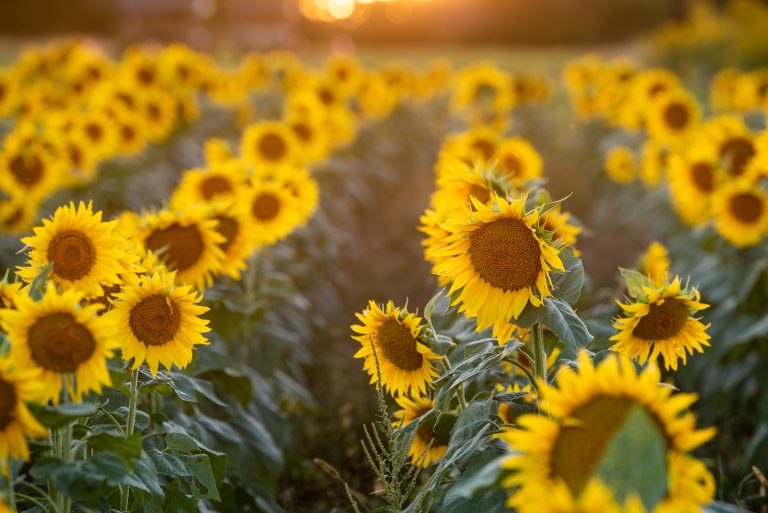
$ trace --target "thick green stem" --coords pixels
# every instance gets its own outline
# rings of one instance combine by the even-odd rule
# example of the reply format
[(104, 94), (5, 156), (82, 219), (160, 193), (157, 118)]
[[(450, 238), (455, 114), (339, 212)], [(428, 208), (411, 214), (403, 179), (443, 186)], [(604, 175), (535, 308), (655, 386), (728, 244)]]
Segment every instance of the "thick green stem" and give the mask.
[[(133, 435), (135, 427), (136, 413), (139, 392), (138, 389), (138, 368), (131, 371), (130, 379), (129, 398), (129, 407), (127, 423), (125, 431), (125, 439), (129, 438)], [(121, 511), (126, 511), (128, 508), (130, 492), (130, 487), (123, 485), (120, 489), (120, 495)]]
[(547, 373), (547, 355), (543, 332), (543, 327), (541, 323), (537, 323), (533, 326), (531, 334), (534, 365), (534, 372), (536, 377), (546, 382), (548, 378)]
[[(58, 438), (58, 455), (63, 461), (68, 463), (72, 461), (72, 453), (71, 448), (72, 442), (73, 424), (70, 420), (64, 426), (59, 429)], [(69, 513), (71, 506), (71, 499), (63, 494), (59, 493), (58, 496), (58, 511), (62, 513)]]

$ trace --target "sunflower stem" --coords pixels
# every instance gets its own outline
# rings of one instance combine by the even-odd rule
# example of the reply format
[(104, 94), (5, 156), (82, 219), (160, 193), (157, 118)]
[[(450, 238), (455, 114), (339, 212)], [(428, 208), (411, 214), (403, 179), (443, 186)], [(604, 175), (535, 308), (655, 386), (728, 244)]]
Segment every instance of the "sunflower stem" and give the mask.
[(547, 356), (543, 333), (543, 325), (540, 323), (536, 323), (533, 327), (531, 335), (532, 337), (532, 344), (534, 363), (534, 368), (535, 376), (547, 383)]
[[(129, 407), (127, 423), (125, 433), (125, 438), (128, 439), (133, 435), (135, 427), (136, 413), (138, 398), (138, 374), (139, 370), (138, 367), (131, 371), (130, 377), (129, 400)], [(125, 485), (120, 487), (121, 511), (126, 511), (128, 507), (130, 492), (130, 487)]]
[(15, 500), (14, 485), (13, 470), (8, 468), (8, 474), (4, 477), (7, 489), (6, 494), (6, 502), (11, 511), (15, 511)]

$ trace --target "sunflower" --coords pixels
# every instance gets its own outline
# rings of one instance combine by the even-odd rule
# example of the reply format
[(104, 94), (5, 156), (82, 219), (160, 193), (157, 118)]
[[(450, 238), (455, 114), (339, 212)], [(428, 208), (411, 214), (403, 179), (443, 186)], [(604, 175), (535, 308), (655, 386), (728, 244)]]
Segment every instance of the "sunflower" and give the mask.
[(432, 208), (444, 214), (460, 214), (473, 208), (471, 198), (474, 198), (487, 206), (495, 196), (491, 173), (485, 171), (483, 166), (478, 163), (473, 166), (468, 164), (464, 161), (454, 158), (444, 158), (438, 164), (437, 190), (432, 195), (430, 201)]
[(456, 82), (453, 88), (451, 100), (451, 109), (455, 112), (485, 116), (500, 113), (507, 113), (515, 104), (514, 90), (510, 87), (511, 77), (491, 63), (478, 63), (457, 73)]
[[(89, 391), (100, 393), (103, 386), (112, 384), (106, 362), (113, 355), (114, 339), (98, 313), (102, 305), (80, 305), (84, 298), (81, 292), (68, 289), (60, 294), (53, 285), (49, 285), (40, 301), (35, 303), (23, 290), (14, 299), (16, 309), (0, 309), (0, 322), (11, 343), (9, 359), (14, 368), (35, 368), (41, 372), (36, 380), (43, 386), (44, 399), (58, 403), (62, 397), (62, 382), (66, 381), (67, 395), (78, 402)], [(69, 376), (74, 376), (74, 384), (69, 380)]]
[(209, 331), (208, 321), (199, 317), (210, 309), (198, 304), (203, 298), (189, 286), (174, 286), (174, 272), (159, 272), (129, 280), (112, 302), (114, 307), (104, 316), (115, 334), (115, 338), (122, 340), (122, 357), (125, 362), (133, 359), (133, 369), (137, 369), (146, 361), (152, 375), (156, 377), (160, 363), (168, 370), (174, 365), (180, 368), (186, 367), (192, 360), (194, 346), (209, 344), (203, 334)]
[(677, 144), (689, 137), (698, 126), (701, 120), (701, 111), (696, 101), (691, 95), (680, 89), (676, 89), (659, 95), (650, 103), (647, 113), (647, 121), (648, 131), (651, 137), (660, 141), (671, 144)]
[(299, 209), (300, 201), (291, 189), (279, 180), (268, 182), (255, 180), (252, 185), (249, 195), (245, 200), (248, 207), (249, 217), (249, 229), (255, 245), (273, 244), (287, 236), (303, 221)]
[(219, 245), (225, 242), (225, 237), (216, 231), (217, 221), (207, 217), (203, 207), (194, 205), (182, 210), (162, 210), (156, 213), (146, 214), (135, 229), (134, 239), (141, 243), (143, 248), (155, 252), (170, 269), (177, 271), (177, 277), (182, 283), (191, 284), (201, 289), (212, 284), (214, 273), (220, 270), (224, 255)]
[(370, 119), (380, 119), (386, 117), (397, 107), (398, 99), (396, 95), (390, 93), (385, 77), (381, 73), (369, 72), (364, 77), (357, 92), (357, 100), (363, 117)]
[(241, 188), (234, 197), (213, 202), (208, 207), (207, 217), (217, 220), (216, 231), (225, 238), (218, 245), (224, 255), (218, 273), (226, 275), (236, 280), (240, 278), (241, 271), (247, 269), (246, 260), (253, 252), (255, 248), (253, 240), (247, 230), (250, 220), (250, 216), (245, 199), (247, 191)]
[(635, 156), (633, 152), (629, 147), (621, 145), (611, 148), (606, 155), (605, 160), (605, 171), (609, 178), (615, 183), (623, 185), (633, 182), (637, 176), (637, 164)]
[(8, 358), (2, 358), (0, 362), (0, 473), (7, 476), (7, 460), (28, 460), (29, 454), (29, 449), (26, 441), (27, 437), (39, 438), (47, 435), (47, 430), (36, 420), (27, 407), (27, 403), (43, 401), (45, 394), (39, 379), (39, 371), (31, 369), (25, 370), (12, 370)]
[(414, 400), (407, 396), (403, 395), (394, 399), (401, 409), (395, 412), (394, 416), (395, 420), (394, 425), (398, 427), (408, 425), (415, 421), (420, 421), (414, 432), (408, 454), (413, 464), (425, 467), (441, 459), (448, 449), (448, 440), (442, 440), (434, 430), (436, 418), (432, 417), (421, 419), (435, 408), (434, 400), (424, 396), (417, 396)]
[(640, 260), (640, 270), (645, 275), (653, 282), (654, 286), (661, 288), (667, 280), (670, 267), (670, 262), (668, 250), (664, 245), (657, 241), (653, 241), (642, 256)]
[(117, 133), (116, 153), (125, 156), (135, 155), (141, 152), (144, 148), (147, 142), (146, 138), (145, 121), (140, 115), (133, 111), (126, 108), (116, 108), (111, 121), (114, 123)]
[(713, 198), (713, 211), (716, 229), (721, 236), (737, 247), (747, 247), (759, 243), (768, 232), (768, 195), (761, 189), (753, 185), (747, 180), (735, 180), (721, 188)]
[(42, 199), (58, 188), (60, 184), (60, 179), (68, 165), (66, 159), (56, 157), (37, 140), (21, 142), (17, 144), (13, 139), (13, 135), (9, 135), (4, 142), (3, 150), (0, 154), (0, 187), (7, 191), (20, 193), (28, 198), (37, 199)]
[(223, 163), (236, 158), (228, 141), (220, 138), (209, 138), (205, 140), (204, 149), (204, 158), (207, 166), (212, 167), (216, 164)]
[(648, 139), (643, 143), (642, 150), (642, 160), (640, 170), (640, 177), (644, 185), (648, 188), (655, 188), (661, 184), (667, 164), (667, 159), (668, 155), (665, 147), (658, 142), (652, 139)]
[(334, 55), (327, 60), (325, 67), (325, 74), (333, 83), (335, 88), (348, 97), (357, 90), (363, 78), (364, 71), (359, 62), (354, 58), (350, 56)]
[[(551, 243), (539, 221), (539, 210), (526, 211), (525, 204), (528, 197), (524, 195), (510, 202), (498, 197), (495, 207), (482, 205), (478, 200), (473, 202), (477, 212), (470, 217), (448, 219), (442, 226), (450, 235), (445, 239), (446, 247), (436, 252), (441, 259), (433, 268), (433, 273), (450, 278), (452, 282), (449, 294), (457, 293), (452, 304), (462, 303), (459, 311), (476, 318), (478, 331), (494, 325), (494, 337), (503, 331), (512, 319), (517, 319), (528, 303), (537, 308), (545, 297), (550, 296), (550, 274), (555, 271), (564, 271), (558, 248)], [(498, 341), (506, 342), (504, 335)]]
[(710, 141), (717, 147), (718, 154), (724, 168), (731, 177), (738, 177), (744, 173), (749, 163), (755, 155), (757, 151), (754, 136), (739, 116), (723, 115), (709, 121), (704, 128), (705, 133)]
[(540, 178), (542, 174), (542, 160), (540, 155), (528, 141), (518, 137), (514, 137), (503, 140), (499, 145), (496, 152), (498, 160), (497, 165), (498, 171), (517, 187), (522, 187), (528, 182)]
[(207, 203), (217, 198), (232, 198), (244, 187), (247, 181), (247, 173), (241, 161), (234, 159), (218, 162), (205, 169), (192, 169), (184, 172), (181, 180), (173, 192), (170, 202), (171, 207), (175, 205), (181, 208), (185, 205)]
[(271, 173), (274, 169), (296, 163), (300, 147), (296, 136), (289, 126), (284, 123), (275, 121), (263, 121), (248, 126), (243, 135), (241, 149), (241, 154), (246, 163), (253, 167), (256, 174), (262, 175)]
[(331, 141), (329, 135), (323, 128), (322, 120), (315, 119), (307, 116), (291, 116), (286, 118), (286, 123), (295, 136), (295, 138), (301, 147), (301, 152), (297, 159), (298, 162), (307, 165), (320, 161), (327, 156), (331, 146)]
[(0, 232), (7, 234), (18, 234), (29, 230), (37, 216), (37, 211), (39, 204), (37, 199), (27, 197), (22, 194), (18, 193), (7, 195), (10, 197), (0, 199)]
[(19, 92), (19, 85), (17, 79), (13, 73), (5, 71), (0, 72), (0, 117), (7, 117), (16, 108)]
[(570, 246), (577, 257), (580, 253), (573, 246), (576, 244), (578, 236), (582, 233), (582, 228), (576, 224), (569, 222), (571, 215), (569, 212), (562, 212), (562, 204), (557, 204), (550, 209), (544, 212), (540, 216), (540, 224), (546, 232), (550, 232), (552, 241), (558, 241), (563, 245)]
[[(496, 385), (496, 393), (504, 393), (515, 394), (524, 393), (522, 400), (527, 403), (531, 403), (535, 401), (535, 394), (532, 390), (532, 385), (529, 383), (523, 386), (516, 382), (512, 385), (508, 385), (505, 387), (499, 384)], [(499, 406), (497, 410), (497, 414), (503, 423), (511, 425), (515, 424), (516, 416), (512, 404), (509, 402), (500, 402)]]
[(297, 221), (298, 225), (302, 225), (311, 218), (319, 205), (320, 191), (318, 183), (309, 171), (304, 168), (288, 168), (278, 173), (275, 179), (276, 183), (280, 184), (290, 192), (294, 200), (294, 207), (299, 219)]
[(697, 289), (681, 289), (680, 277), (676, 277), (670, 282), (666, 282), (660, 287), (644, 287), (642, 296), (627, 304), (617, 302), (627, 317), (618, 317), (612, 325), (619, 331), (609, 339), (616, 342), (611, 349), (622, 353), (631, 358), (637, 358), (641, 365), (649, 359), (655, 361), (661, 354), (666, 369), (677, 370), (679, 358), (685, 366), (688, 354), (703, 353), (703, 346), (708, 347), (710, 338), (706, 331), (710, 325), (705, 325), (692, 315), (710, 306), (700, 302), (700, 295)]
[(473, 129), (446, 137), (440, 150), (439, 161), (448, 156), (462, 160), (471, 165), (478, 161), (484, 162), (492, 160), (496, 157), (498, 145), (500, 144), (501, 138), (497, 131), (487, 127), (475, 127)]
[(173, 98), (158, 91), (152, 91), (144, 94), (139, 97), (139, 104), (137, 113), (141, 116), (146, 137), (150, 141), (158, 142), (164, 140), (176, 126), (178, 120), (178, 108)]
[(65, 289), (74, 288), (80, 290), (87, 296), (98, 296), (103, 294), (102, 285), (113, 285), (121, 283), (118, 275), (125, 270), (121, 262), (125, 257), (124, 240), (112, 232), (118, 224), (114, 221), (103, 222), (101, 211), (93, 212), (91, 203), (81, 203), (76, 208), (74, 203), (58, 207), (50, 220), (43, 219), (43, 226), (35, 227), (33, 236), (23, 238), (22, 242), (30, 248), (28, 266), (18, 268), (18, 274), (24, 281), (31, 283), (48, 264), (52, 265), (50, 278)]
[[(714, 480), (702, 463), (687, 454), (714, 435), (714, 429), (695, 430), (695, 416), (686, 410), (697, 398), (692, 394), (673, 394), (673, 388), (659, 385), (660, 373), (654, 364), (639, 373), (629, 360), (612, 354), (595, 366), (584, 350), (578, 355), (579, 371), (566, 367), (559, 372), (556, 387), (539, 381), (541, 413), (519, 416), (517, 423), (520, 429), (506, 429), (499, 437), (508, 443), (514, 452), (502, 465), (515, 472), (506, 479), (505, 484), (515, 488), (507, 503), (521, 513), (539, 513), (649, 511), (656, 513), (671, 511), (696, 511), (711, 500), (714, 493)], [(665, 467), (667, 486), (661, 490), (643, 490), (626, 474), (628, 466), (612, 461), (609, 450), (631, 435), (624, 431), (639, 424), (648, 426), (663, 442), (647, 447), (648, 458)], [(611, 489), (610, 483), (621, 483), (630, 487), (617, 497)]]
[[(426, 261), (435, 264), (444, 258), (440, 254), (440, 250), (446, 247), (445, 239), (451, 234), (441, 226), (446, 220), (444, 213), (439, 213), (428, 208), (420, 218), (420, 223), (419, 230), (427, 236), (422, 242), (422, 246), (424, 246), (424, 257)], [(438, 282), (441, 287), (450, 284), (450, 278), (445, 276), (438, 276)]]
[(724, 178), (715, 149), (711, 145), (701, 144), (694, 147), (685, 154), (672, 154), (669, 159), (669, 171), (667, 175), (672, 203), (675, 209), (684, 222), (692, 226), (698, 226), (706, 222), (710, 218), (712, 200), (719, 184)]
[(118, 127), (106, 113), (98, 111), (91, 111), (75, 121), (75, 133), (79, 135), (81, 139), (87, 142), (90, 151), (95, 155), (97, 159), (103, 159), (112, 156), (119, 140)]
[(740, 75), (739, 71), (736, 68), (728, 67), (720, 70), (713, 78), (710, 84), (709, 91), (709, 102), (712, 108), (716, 112), (720, 112), (734, 110), (737, 85)]
[(423, 395), (437, 374), (431, 361), (441, 358), (429, 349), (420, 338), (422, 333), (421, 318), (394, 305), (392, 301), (388, 301), (385, 307), (379, 306), (373, 301), (369, 301), (368, 308), (361, 313), (355, 313), (362, 325), (351, 325), (351, 330), (358, 335), (351, 336), (363, 346), (353, 357), (364, 358), (364, 368), (371, 377), (370, 383), (378, 383), (377, 373), (380, 373), (381, 385), (395, 396), (410, 393)]

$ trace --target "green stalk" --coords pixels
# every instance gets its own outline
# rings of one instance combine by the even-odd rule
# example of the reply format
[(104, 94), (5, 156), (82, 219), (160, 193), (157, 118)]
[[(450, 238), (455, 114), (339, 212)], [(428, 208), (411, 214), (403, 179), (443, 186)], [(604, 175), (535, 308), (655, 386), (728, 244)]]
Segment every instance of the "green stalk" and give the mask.
[[(68, 463), (72, 461), (72, 451), (71, 451), (73, 428), (73, 422), (69, 421), (61, 429), (61, 454), (64, 461)], [(61, 506), (58, 510), (62, 513), (69, 513), (71, 508), (71, 499), (67, 496), (60, 494), (61, 502)]]
[(6, 497), (6, 502), (11, 511), (15, 511), (15, 502), (14, 483), (13, 470), (9, 469), (8, 475), (5, 476), (5, 480), (7, 488)]
[(547, 372), (547, 355), (543, 333), (543, 327), (541, 323), (535, 323), (531, 333), (532, 341), (532, 345), (534, 364), (534, 373), (536, 377), (541, 379), (546, 383), (548, 379)]
[[(135, 427), (136, 413), (138, 398), (138, 367), (137, 369), (132, 370), (130, 376), (130, 384), (129, 409), (126, 429), (125, 432), (125, 439), (129, 438), (133, 435)], [(121, 511), (126, 511), (128, 507), (130, 492), (130, 487), (124, 485), (120, 487), (121, 503)]]

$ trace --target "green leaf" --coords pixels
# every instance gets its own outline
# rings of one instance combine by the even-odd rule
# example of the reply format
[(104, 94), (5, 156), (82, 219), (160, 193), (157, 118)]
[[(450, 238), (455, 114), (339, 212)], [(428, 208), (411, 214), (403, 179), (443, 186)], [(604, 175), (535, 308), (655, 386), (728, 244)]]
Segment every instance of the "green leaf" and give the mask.
[(461, 477), (456, 482), (446, 493), (446, 502), (450, 498), (462, 498), (467, 499), (471, 497), (481, 490), (492, 486), (498, 481), (503, 471), (501, 466), (501, 462), (508, 458), (508, 454), (499, 455), (499, 450), (493, 447), (489, 447), (472, 458), (466, 469), (462, 473)]
[(196, 478), (205, 488), (199, 495), (199, 497), (220, 501), (220, 498), (208, 455), (204, 454), (198, 454), (194, 455), (183, 455), (178, 458), (183, 462)]
[(599, 476), (612, 492), (618, 503), (623, 503), (631, 494), (638, 494), (647, 509), (651, 510), (666, 495), (667, 485), (666, 462), (666, 440), (659, 428), (656, 420), (652, 418), (644, 407), (635, 405), (625, 418), (621, 429), (617, 432), (604, 452), (595, 474)]
[(99, 406), (94, 403), (65, 403), (57, 406), (49, 405), (29, 404), (29, 408), (38, 421), (46, 427), (58, 428), (78, 418), (94, 416), (99, 410)]
[(190, 436), (186, 434), (178, 432), (173, 432), (166, 435), (165, 439), (167, 450), (178, 450), (188, 452), (194, 452), (200, 450), (199, 446), (196, 440)]
[(89, 447), (97, 451), (108, 451), (117, 455), (122, 458), (125, 462), (130, 464), (141, 457), (142, 443), (141, 436), (137, 432), (127, 439), (120, 435), (116, 435), (104, 432), (101, 432), (90, 436), (86, 438)]
[(643, 299), (647, 297), (643, 287), (655, 288), (651, 279), (647, 276), (637, 271), (623, 268), (619, 268), (620, 272), (624, 278), (627, 286), (628, 293), (632, 298)]
[(43, 297), (48, 279), (53, 266), (53, 261), (41, 269), (37, 276), (32, 281), (28, 289), (29, 296), (36, 301), (38, 301)]
[(555, 335), (573, 351), (577, 353), (580, 348), (585, 346), (592, 340), (592, 336), (589, 331), (586, 325), (567, 302), (561, 299), (557, 299), (545, 298), (544, 303), (545, 312), (544, 323)]
[(553, 296), (563, 300), (572, 305), (576, 303), (580, 297), (585, 279), (583, 261), (579, 258), (574, 256), (568, 247), (559, 252), (565, 268), (565, 273), (554, 274), (552, 279), (553, 285)]

